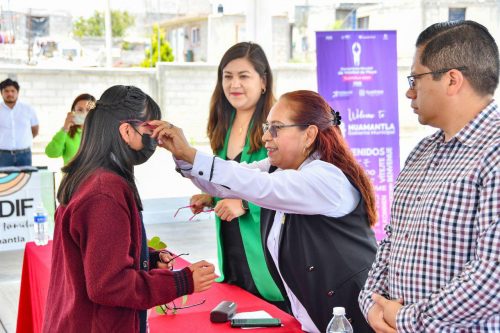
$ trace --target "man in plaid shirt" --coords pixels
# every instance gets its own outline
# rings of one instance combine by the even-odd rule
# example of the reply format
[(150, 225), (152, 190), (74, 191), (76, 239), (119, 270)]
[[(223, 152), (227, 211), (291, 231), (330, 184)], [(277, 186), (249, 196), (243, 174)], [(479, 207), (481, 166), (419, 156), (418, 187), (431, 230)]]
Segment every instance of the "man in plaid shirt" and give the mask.
[(500, 132), (499, 110), (493, 96), (499, 80), (499, 49), (486, 27), (471, 21), (436, 23), (423, 31), (418, 38), (411, 74), (408, 78), (410, 87), (406, 94), (420, 123), (438, 128), (438, 132), (422, 140), (409, 156), (395, 186), (390, 225), (386, 227), (387, 238), (381, 242), (376, 258), (359, 298), (360, 306), (370, 325), (378, 332), (500, 332), (500, 158), (499, 154)]

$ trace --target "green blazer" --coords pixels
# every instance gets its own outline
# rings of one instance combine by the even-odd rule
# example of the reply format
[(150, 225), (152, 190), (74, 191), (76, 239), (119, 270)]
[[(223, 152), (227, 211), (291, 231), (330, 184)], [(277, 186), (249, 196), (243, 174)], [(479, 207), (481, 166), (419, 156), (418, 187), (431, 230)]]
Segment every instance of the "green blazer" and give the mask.
[(82, 129), (78, 128), (73, 138), (72, 138), (62, 129), (56, 133), (52, 139), (45, 148), (45, 152), (48, 157), (52, 158), (63, 157), (65, 166), (76, 154), (80, 146)]
[[(258, 291), (266, 300), (273, 301), (283, 301), (284, 299), (279, 289), (271, 275), (267, 266), (264, 254), (260, 228), (260, 216), (261, 208), (249, 202), (249, 208), (248, 212), (239, 217), (239, 225), (245, 252), (252, 277)], [(247, 136), (241, 157), (241, 162), (245, 162), (249, 163), (261, 160), (267, 157), (267, 150), (263, 147), (254, 153), (249, 153), (250, 145), (249, 135)], [(216, 281), (220, 282), (224, 281), (224, 269), (222, 241), (220, 236), (221, 230), (221, 220), (216, 216), (216, 222), (218, 258), (221, 275)], [(227, 159), (227, 148), (232, 126), (232, 120), (226, 136), (224, 146), (217, 154), (222, 159)], [(221, 200), (221, 198), (214, 198), (215, 202)]]

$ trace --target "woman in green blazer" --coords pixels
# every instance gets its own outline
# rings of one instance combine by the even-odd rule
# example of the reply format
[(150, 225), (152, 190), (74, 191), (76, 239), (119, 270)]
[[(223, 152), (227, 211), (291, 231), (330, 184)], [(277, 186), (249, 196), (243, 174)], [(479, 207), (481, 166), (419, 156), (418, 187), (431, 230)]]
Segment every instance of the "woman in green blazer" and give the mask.
[[(258, 44), (243, 42), (235, 45), (226, 51), (218, 67), (217, 82), (211, 100), (207, 132), (213, 152), (223, 159), (249, 163), (267, 158), (267, 153), (261, 139), (263, 134), (262, 127), (275, 100), (272, 90), (273, 84), (272, 72), (263, 49)], [(219, 266), (221, 275), (218, 281), (237, 285), (258, 296), (279, 306), (284, 304), (282, 295), (268, 270), (265, 260), (260, 232), (260, 207), (239, 199), (225, 199), (213, 198), (207, 194), (198, 194), (191, 198), (192, 211), (197, 214), (205, 207), (213, 207), (216, 214), (216, 224)]]
[(63, 157), (64, 165), (68, 163), (78, 151), (81, 139), (82, 127), (86, 116), (90, 109), (94, 104), (96, 100), (92, 95), (86, 93), (77, 96), (72, 105), (71, 110), (67, 115), (63, 126), (54, 136), (45, 149), (46, 155), (51, 158)]

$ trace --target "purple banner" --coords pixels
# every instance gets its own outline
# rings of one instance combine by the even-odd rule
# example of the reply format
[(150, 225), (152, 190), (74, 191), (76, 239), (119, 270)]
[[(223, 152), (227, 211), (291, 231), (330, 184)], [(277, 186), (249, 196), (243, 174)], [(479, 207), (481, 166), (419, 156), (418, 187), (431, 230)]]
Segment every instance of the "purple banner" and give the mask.
[(316, 33), (318, 91), (342, 117), (341, 129), (357, 159), (370, 176), (375, 187), (379, 220), (374, 228), (378, 241), (385, 236), (383, 228), (389, 221), (394, 182), (400, 170), (399, 155), (399, 140), (397, 72), (396, 31), (331, 31)]

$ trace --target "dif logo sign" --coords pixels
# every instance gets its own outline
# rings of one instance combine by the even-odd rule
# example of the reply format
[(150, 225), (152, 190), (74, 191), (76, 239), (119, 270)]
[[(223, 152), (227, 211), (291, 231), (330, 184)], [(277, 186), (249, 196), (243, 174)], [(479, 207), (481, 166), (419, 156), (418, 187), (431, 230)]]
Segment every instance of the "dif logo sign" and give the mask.
[(30, 212), (34, 205), (34, 198), (28, 196), (25, 187), (29, 182), (31, 178), (31, 173), (0, 173), (0, 250), (9, 250), (18, 248), (23, 246), (26, 241), (30, 239), (30, 229), (32, 225), (30, 219), (25, 216)]

